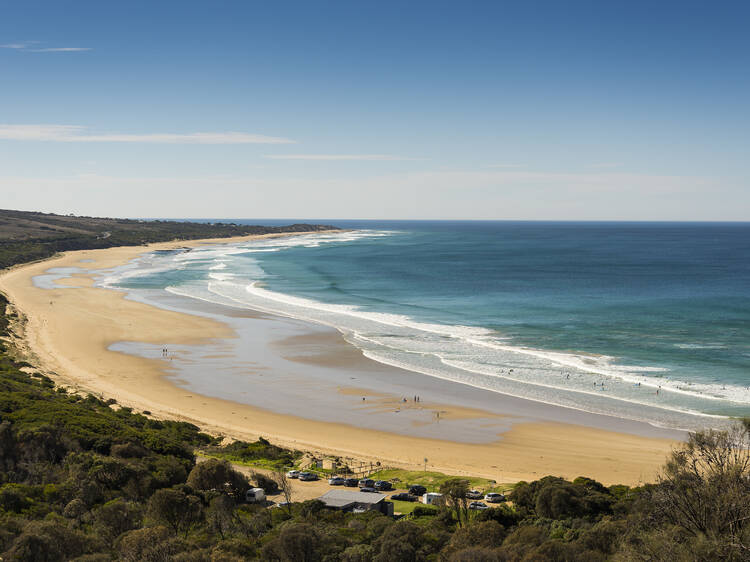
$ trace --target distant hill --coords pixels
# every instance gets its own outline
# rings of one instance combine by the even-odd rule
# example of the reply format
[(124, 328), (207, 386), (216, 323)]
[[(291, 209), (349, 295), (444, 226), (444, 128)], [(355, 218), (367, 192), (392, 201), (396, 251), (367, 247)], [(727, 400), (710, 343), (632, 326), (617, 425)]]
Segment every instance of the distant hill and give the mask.
[(234, 223), (204, 223), (173, 221), (102, 218), (7, 210), (0, 210), (0, 268), (20, 263), (48, 257), (60, 251), (102, 248), (126, 245), (138, 245), (155, 242), (209, 238), (219, 238), (258, 234), (308, 232), (338, 229), (330, 225), (296, 224), (276, 227), (232, 224)]

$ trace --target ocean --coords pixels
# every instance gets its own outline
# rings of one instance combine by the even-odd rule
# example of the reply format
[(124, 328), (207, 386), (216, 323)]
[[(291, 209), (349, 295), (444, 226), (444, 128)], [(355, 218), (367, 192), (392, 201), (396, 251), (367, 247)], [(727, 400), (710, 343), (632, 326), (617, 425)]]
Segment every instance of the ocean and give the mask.
[[(419, 221), (324, 221), (350, 231), (254, 241), (182, 251), (155, 252), (104, 275), (102, 285), (130, 290), (164, 291), (192, 299), (246, 308), (331, 326), (368, 357), (382, 363), (497, 393), (673, 428), (688, 429), (725, 423), (726, 416), (750, 416), (750, 223), (622, 223)], [(241, 220), (247, 224), (282, 224), (290, 221)]]

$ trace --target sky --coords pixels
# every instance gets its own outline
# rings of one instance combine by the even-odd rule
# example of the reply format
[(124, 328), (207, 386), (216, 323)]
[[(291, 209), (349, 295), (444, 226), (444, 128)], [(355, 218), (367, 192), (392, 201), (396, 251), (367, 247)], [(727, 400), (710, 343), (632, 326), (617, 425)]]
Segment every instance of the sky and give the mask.
[(0, 1), (0, 208), (119, 217), (592, 220), (750, 220), (750, 2), (597, 1), (379, 2), (133, 1), (26, 1)]

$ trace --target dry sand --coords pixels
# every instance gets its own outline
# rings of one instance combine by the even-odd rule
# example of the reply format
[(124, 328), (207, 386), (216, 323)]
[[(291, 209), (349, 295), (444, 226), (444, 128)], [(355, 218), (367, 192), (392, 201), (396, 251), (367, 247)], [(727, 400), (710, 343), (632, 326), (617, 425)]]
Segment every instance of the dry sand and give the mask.
[[(230, 241), (220, 240), (165, 243), (143, 246), (69, 252), (55, 258), (6, 270), (0, 277), (0, 287), (25, 320), (19, 343), (32, 361), (63, 385), (115, 399), (120, 404), (151, 412), (156, 416), (190, 421), (213, 433), (249, 440), (260, 435), (282, 445), (305, 450), (379, 461), (385, 465), (414, 469), (422, 468), (427, 457), (429, 470), (486, 477), (502, 482), (534, 479), (550, 474), (573, 478), (583, 474), (607, 483), (634, 484), (652, 480), (675, 442), (573, 425), (552, 423), (517, 423), (491, 444), (470, 444), (408, 436), (282, 415), (230, 401), (196, 395), (171, 383), (164, 375), (162, 361), (146, 359), (107, 350), (111, 344), (121, 341), (199, 345), (215, 338), (230, 338), (235, 335), (227, 325), (207, 318), (164, 310), (124, 298), (123, 292), (93, 287), (86, 273), (59, 281), (60, 289), (43, 289), (33, 286), (32, 278), (53, 267), (76, 267), (84, 269), (102, 269), (121, 265), (147, 251)], [(432, 405), (449, 417), (497, 415), (455, 408), (448, 404)]]

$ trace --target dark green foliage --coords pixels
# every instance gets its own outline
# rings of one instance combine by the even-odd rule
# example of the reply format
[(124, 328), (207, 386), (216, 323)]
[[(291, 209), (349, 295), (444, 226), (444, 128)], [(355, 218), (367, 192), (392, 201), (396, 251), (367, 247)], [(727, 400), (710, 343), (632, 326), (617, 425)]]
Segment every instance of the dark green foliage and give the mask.
[(223, 447), (214, 446), (205, 448), (206, 453), (212, 456), (218, 456), (231, 461), (244, 462), (262, 461), (270, 467), (281, 468), (294, 465), (292, 464), (303, 455), (300, 451), (293, 451), (276, 446), (265, 439), (261, 437), (258, 441), (251, 443), (240, 441), (236, 441)]
[(201, 520), (203, 515), (202, 499), (195, 495), (185, 493), (183, 489), (175, 488), (157, 490), (150, 498), (147, 505), (147, 516), (154, 522), (165, 526), (170, 529), (176, 534), (184, 534), (186, 537)]
[[(241, 503), (249, 482), (225, 460), (211, 459), (196, 465), (193, 451), (198, 447), (217, 457), (279, 467), (293, 463), (301, 453), (276, 446), (261, 438), (255, 443), (238, 442), (223, 448), (192, 424), (149, 419), (109, 400), (62, 391), (48, 376), (20, 371), (29, 364), (12, 361), (4, 346), (0, 350), (0, 560), (100, 562), (106, 560), (140, 561), (213, 562), (247, 560), (345, 562), (399, 561), (484, 562), (574, 561), (579, 562), (657, 560), (750, 560), (750, 434), (743, 424), (730, 432), (700, 432), (670, 457), (659, 483), (638, 488), (604, 485), (583, 476), (570, 481), (552, 476), (516, 486), (510, 497), (513, 503), (477, 512), (465, 508), (466, 481), (449, 479), (443, 490), (449, 498), (446, 508), (417, 505), (412, 514), (398, 521), (375, 512), (351, 514), (328, 510), (317, 499), (294, 504), (288, 510)], [(261, 472), (253, 476), (254, 483), (270, 492), (276, 486)], [(0, 335), (8, 328), (4, 298), (0, 294)], [(0, 242), (0, 256), (9, 249)]]
[(190, 473), (187, 480), (187, 484), (195, 490), (225, 492), (239, 499), (243, 497), (246, 491), (250, 487), (246, 478), (241, 474), (233, 469), (227, 461), (215, 459), (209, 459), (204, 462), (197, 464)]
[(264, 560), (275, 560), (283, 562), (314, 562), (322, 559), (323, 555), (320, 546), (322, 541), (318, 530), (308, 523), (299, 523), (297, 524), (284, 526), (278, 536), (273, 540), (267, 543), (263, 549), (262, 556)]
[(278, 483), (272, 478), (262, 473), (258, 472), (254, 472), (252, 475), (252, 479), (254, 483), (257, 487), (262, 488), (266, 494), (272, 494), (278, 492)]
[(527, 514), (534, 514), (540, 517), (555, 519), (574, 517), (596, 516), (611, 513), (613, 505), (617, 500), (606, 487), (595, 481), (587, 478), (578, 478), (572, 483), (560, 478), (549, 476), (532, 483), (519, 483), (510, 495), (510, 499)]

